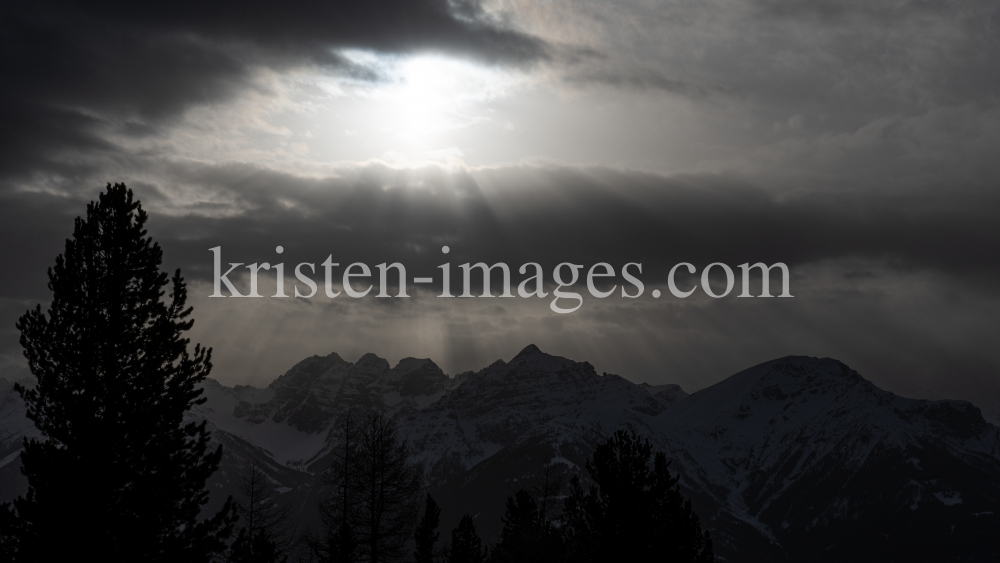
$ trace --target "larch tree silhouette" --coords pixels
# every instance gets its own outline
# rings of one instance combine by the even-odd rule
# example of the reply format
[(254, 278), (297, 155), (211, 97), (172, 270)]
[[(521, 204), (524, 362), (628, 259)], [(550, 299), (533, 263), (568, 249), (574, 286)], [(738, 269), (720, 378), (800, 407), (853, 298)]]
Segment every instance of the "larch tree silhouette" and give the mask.
[(699, 518), (692, 508), (690, 500), (684, 499), (678, 488), (678, 478), (670, 474), (666, 457), (662, 452), (653, 453), (649, 440), (639, 438), (634, 432), (619, 431), (596, 448), (592, 460), (587, 460), (586, 467), (595, 484), (585, 493), (577, 476), (571, 480), (571, 495), (565, 500), (564, 519), (571, 560), (585, 562), (635, 561), (667, 561), (679, 563), (708, 563), (715, 560), (710, 536), (701, 529)]
[[(216, 515), (201, 520), (200, 513), (210, 498), (205, 483), (220, 464), (222, 446), (210, 451), (205, 422), (184, 422), (185, 413), (193, 406), (205, 402), (198, 384), (211, 372), (211, 350), (198, 345), (189, 353), (189, 340), (181, 336), (192, 326), (185, 284), (179, 270), (171, 277), (159, 270), (163, 253), (144, 228), (148, 216), (124, 184), (110, 185), (87, 209), (86, 218), (76, 218), (73, 236), (48, 273), (52, 300), (45, 314), (40, 305), (23, 315), (17, 323), (28, 364), (38, 383), (32, 388), (16, 386), (27, 406), (27, 415), (41, 432), (41, 439), (26, 439), (21, 457), (29, 491), (0, 510), (4, 553), (12, 561), (53, 561), (206, 562), (224, 549), (234, 521), (231, 497)], [(162, 299), (169, 284), (168, 300)]]
[(409, 450), (405, 440), (399, 437), (395, 424), (382, 412), (372, 412), (367, 415), (358, 435), (359, 497), (360, 526), (358, 535), (360, 551), (366, 560), (372, 563), (398, 561), (405, 557), (408, 543), (414, 532), (420, 503), (422, 468), (409, 460)]
[(289, 555), (295, 546), (295, 535), (290, 522), (290, 508), (279, 503), (279, 493), (274, 483), (256, 461), (251, 459), (245, 462), (240, 476), (239, 493), (235, 506), (240, 528), (235, 541), (230, 547), (226, 563), (283, 563), (289, 561)]
[(334, 438), (336, 446), (333, 452), (333, 459), (325, 474), (327, 482), (333, 492), (320, 506), (320, 512), (325, 532), (325, 538), (309, 540), (313, 555), (320, 563), (351, 563), (358, 560), (357, 543), (354, 532), (357, 526), (356, 517), (359, 495), (357, 493), (360, 471), (358, 460), (358, 419), (350, 409), (340, 420), (334, 428)]
[(416, 525), (421, 497), (422, 468), (409, 460), (409, 451), (405, 440), (400, 437), (393, 421), (382, 412), (369, 412), (358, 421), (350, 412), (336, 428), (337, 445), (326, 477), (333, 491), (320, 508), (324, 520), (325, 540), (313, 542), (314, 555), (323, 563), (361, 560), (372, 563), (390, 563), (404, 559)]

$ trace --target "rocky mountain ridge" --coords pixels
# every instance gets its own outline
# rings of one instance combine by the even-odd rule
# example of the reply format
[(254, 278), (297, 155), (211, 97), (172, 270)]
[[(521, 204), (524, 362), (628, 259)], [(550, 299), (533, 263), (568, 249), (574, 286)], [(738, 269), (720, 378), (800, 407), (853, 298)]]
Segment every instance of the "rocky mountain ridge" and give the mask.
[[(498, 527), (505, 497), (535, 481), (546, 466), (563, 478), (580, 472), (593, 447), (616, 429), (634, 429), (667, 453), (683, 487), (715, 538), (718, 554), (730, 561), (881, 561), (908, 554), (910, 561), (954, 554), (968, 560), (988, 560), (997, 549), (986, 531), (1000, 523), (1000, 429), (986, 422), (977, 408), (964, 401), (918, 401), (882, 391), (837, 360), (789, 357), (760, 364), (690, 396), (675, 385), (637, 385), (615, 374), (598, 374), (590, 364), (549, 355), (530, 345), (511, 360), (449, 378), (431, 360), (406, 358), (394, 366), (370, 353), (351, 364), (335, 354), (305, 358), (264, 389), (205, 381), (206, 402), (190, 414), (207, 420), (226, 454), (221, 470), (213, 478), (214, 499), (235, 488), (241, 466), (252, 457), (265, 467), (304, 522), (316, 522), (315, 505), (327, 490), (322, 475), (328, 461), (334, 424), (349, 408), (379, 409), (392, 415), (425, 473), (425, 484), (443, 506), (445, 529), (466, 512), (477, 516), (477, 526), (488, 538)], [(0, 491), (12, 496), (25, 484), (14, 475), (20, 439), (34, 428), (16, 423), (19, 399), (0, 387), (0, 429), (6, 464), (0, 467)]]

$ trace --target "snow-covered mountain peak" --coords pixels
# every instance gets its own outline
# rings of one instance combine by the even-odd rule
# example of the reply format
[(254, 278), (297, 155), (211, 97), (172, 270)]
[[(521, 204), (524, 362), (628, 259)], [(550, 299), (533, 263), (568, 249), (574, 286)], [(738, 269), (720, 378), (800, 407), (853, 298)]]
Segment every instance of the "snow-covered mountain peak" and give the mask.
[(431, 361), (426, 359), (404, 358), (392, 369), (387, 361), (372, 353), (365, 354), (355, 363), (345, 362), (336, 352), (325, 356), (313, 356), (298, 363), (269, 385), (272, 396), (237, 397), (237, 404), (228, 411), (237, 418), (253, 424), (259, 424), (269, 420), (274, 423), (286, 424), (301, 432), (316, 433), (327, 430), (343, 412), (354, 406), (384, 410), (393, 415), (407, 414), (431, 402), (441, 395), (449, 384), (449, 378)]
[(392, 369), (401, 373), (408, 373), (419, 369), (426, 364), (433, 364), (434, 362), (429, 359), (422, 359), (410, 357), (407, 357), (400, 360)]
[(868, 383), (865, 379), (840, 361), (828, 358), (819, 358), (800, 356), (787, 356), (761, 365), (769, 365), (767, 371), (761, 378), (762, 384), (770, 384), (787, 387), (789, 391), (794, 392), (802, 388), (812, 389), (817, 388), (823, 391), (834, 389), (844, 389), (855, 385)]
[(420, 359), (407, 357), (402, 360), (382, 377), (384, 387), (390, 392), (394, 390), (404, 397), (427, 396), (437, 396), (451, 385), (451, 381), (445, 373), (430, 359)]
[(354, 364), (355, 368), (359, 368), (379, 373), (386, 371), (390, 368), (388, 361), (380, 357), (373, 353), (366, 353)]
[(350, 365), (351, 363), (343, 359), (337, 352), (332, 352), (323, 358), (327, 361), (332, 364)]
[[(945, 560), (942, 554), (960, 553), (962, 545), (994, 545), (1000, 484), (1000, 429), (987, 423), (978, 409), (966, 401), (926, 401), (903, 398), (880, 389), (837, 360), (790, 356), (763, 363), (689, 396), (677, 385), (637, 385), (617, 375), (598, 373), (591, 364), (547, 354), (531, 344), (511, 360), (450, 378), (429, 359), (404, 358), (394, 366), (372, 353), (351, 364), (334, 353), (301, 360), (264, 390), (249, 386), (227, 387), (210, 378), (202, 384), (207, 402), (191, 410), (189, 420), (206, 419), (227, 456), (213, 486), (232, 491), (244, 459), (259, 459), (287, 489), (290, 501), (301, 507), (314, 506), (326, 487), (320, 473), (327, 467), (335, 434), (328, 431), (348, 409), (382, 410), (392, 417), (425, 470), (426, 482), (448, 514), (477, 513), (486, 531), (499, 523), (507, 493), (536, 477), (547, 464), (566, 476), (580, 471), (596, 446), (617, 429), (630, 428), (646, 436), (671, 460), (671, 469), (713, 534), (717, 548), (729, 561), (890, 561), (885, 550), (863, 559), (848, 553), (856, 541), (867, 546), (907, 546), (922, 538), (951, 538), (952, 544), (923, 559), (919, 549), (896, 560)], [(35, 431), (10, 383), (0, 379), (0, 477), (6, 475), (9, 491), (26, 486), (16, 464), (23, 438)], [(816, 545), (840, 550), (837, 557), (813, 559)]]
[[(929, 500), (938, 494), (951, 500), (957, 493), (969, 498), (986, 491), (977, 464), (995, 464), (1000, 440), (998, 429), (986, 423), (976, 408), (964, 401), (923, 401), (903, 398), (880, 389), (837, 360), (804, 357), (786, 357), (757, 365), (696, 393), (663, 411), (653, 423), (677, 463), (683, 486), (709, 496), (735, 518), (734, 529), (748, 524), (773, 541), (780, 536), (786, 541), (843, 518), (858, 518), (858, 513), (875, 513), (869, 506), (880, 503), (878, 510), (905, 510), (905, 515), (924, 506), (936, 510), (941, 502)], [(852, 491), (892, 480), (893, 496), (879, 499)], [(970, 481), (967, 485), (954, 477), (961, 474)], [(945, 466), (954, 474), (941, 472)]]
[(652, 395), (658, 397), (671, 404), (675, 403), (691, 395), (686, 392), (677, 384), (671, 384), (651, 385), (648, 383), (642, 383), (638, 385)]
[(524, 348), (516, 355), (514, 359), (516, 359), (523, 356), (535, 354), (544, 354), (535, 344), (530, 344)]
[(546, 354), (531, 346), (507, 363), (498, 362), (476, 373), (460, 374), (461, 382), (438, 400), (405, 421), (404, 431), (417, 451), (417, 458), (427, 462), (429, 482), (436, 483), (495, 455), (505, 456), (525, 444), (555, 442), (591, 445), (593, 441), (634, 421), (639, 414), (652, 416), (666, 408), (669, 402), (616, 375), (599, 375), (591, 364)]
[(274, 380), (268, 387), (275, 389), (286, 387), (298, 387), (311, 385), (315, 380), (324, 376), (337, 369), (344, 371), (354, 365), (345, 361), (336, 353), (332, 353), (326, 356), (313, 355), (295, 364), (286, 372)]
[(763, 363), (740, 372), (716, 384), (695, 393), (668, 412), (662, 414), (666, 418), (686, 418), (697, 413), (698, 417), (734, 416), (742, 420), (747, 419), (753, 412), (758, 411), (773, 416), (775, 408), (780, 413), (784, 413), (794, 405), (810, 404), (813, 410), (827, 404), (832, 400), (843, 400), (845, 394), (853, 392), (863, 395), (879, 394), (890, 395), (878, 389), (847, 366), (837, 360), (795, 356), (790, 356)]

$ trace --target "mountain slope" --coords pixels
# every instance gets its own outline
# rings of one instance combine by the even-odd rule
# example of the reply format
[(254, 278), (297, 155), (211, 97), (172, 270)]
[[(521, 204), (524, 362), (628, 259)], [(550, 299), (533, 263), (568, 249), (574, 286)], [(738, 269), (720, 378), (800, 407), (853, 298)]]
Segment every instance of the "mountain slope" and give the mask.
[[(449, 378), (431, 360), (406, 358), (394, 366), (370, 353), (351, 364), (336, 354), (306, 358), (263, 389), (246, 386), (226, 387), (211, 379), (204, 383), (206, 402), (189, 413), (191, 419), (207, 419), (215, 441), (224, 446), (223, 465), (210, 482), (213, 509), (234, 491), (248, 460), (256, 461), (280, 487), (283, 500), (304, 525), (318, 525), (317, 503), (328, 491), (324, 476), (338, 419), (351, 409), (384, 410), (395, 420), (425, 472), (425, 484), (442, 506), (442, 530), (448, 531), (463, 513), (475, 515), (477, 528), (489, 542), (498, 531), (506, 497), (517, 490), (579, 474), (595, 446), (617, 429), (634, 429), (668, 454), (682, 487), (715, 539), (717, 553), (724, 561), (1000, 561), (994, 533), (1000, 526), (1000, 429), (986, 422), (977, 408), (964, 401), (914, 401), (881, 390), (836, 360), (790, 356), (758, 365), (689, 396), (676, 385), (636, 385), (617, 375), (596, 373), (591, 364), (553, 356), (529, 345), (511, 360)], [(23, 416), (24, 406), (8, 385), (0, 385), (0, 445), (6, 453), (0, 468), (0, 492), (7, 501), (26, 487), (17, 470), (21, 438), (37, 431)]]
[(488, 537), (498, 531), (506, 497), (541, 476), (546, 465), (554, 465), (555, 477), (577, 472), (598, 443), (618, 429), (644, 424), (684, 393), (678, 389), (655, 389), (657, 395), (614, 374), (598, 375), (591, 364), (545, 354), (532, 344), (507, 363), (499, 361), (481, 371), (466, 375), (460, 385), (432, 404), (404, 420), (401, 429), (413, 446), (415, 459), (424, 464), (427, 483), (445, 510), (441, 524), (451, 526), (465, 512), (479, 515), (478, 529)]
[(712, 518), (721, 552), (742, 553), (749, 544), (768, 559), (802, 561), (887, 560), (966, 560), (985, 557), (996, 548), (989, 535), (1000, 527), (1000, 429), (985, 422), (977, 408), (964, 401), (921, 401), (902, 398), (879, 389), (836, 360), (790, 357), (758, 365), (688, 397), (657, 417), (654, 425), (661, 444), (673, 457), (685, 487), (694, 496), (705, 517)]

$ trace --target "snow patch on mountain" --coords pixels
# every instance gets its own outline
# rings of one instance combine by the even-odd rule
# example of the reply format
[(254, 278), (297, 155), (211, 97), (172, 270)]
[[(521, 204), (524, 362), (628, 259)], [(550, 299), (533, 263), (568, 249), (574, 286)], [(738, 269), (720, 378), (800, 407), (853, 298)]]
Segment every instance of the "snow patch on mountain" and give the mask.
[(626, 425), (632, 418), (629, 413), (657, 414), (669, 404), (668, 399), (655, 395), (616, 375), (598, 375), (590, 364), (546, 354), (530, 344), (507, 363), (498, 362), (478, 372), (466, 375), (460, 384), (432, 404), (405, 419), (402, 430), (414, 447), (416, 459), (425, 464), (428, 483), (439, 483), (455, 473), (467, 470), (505, 448), (543, 438), (555, 444), (568, 441), (590, 440)]

